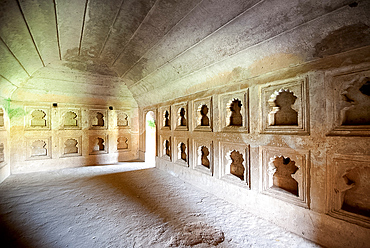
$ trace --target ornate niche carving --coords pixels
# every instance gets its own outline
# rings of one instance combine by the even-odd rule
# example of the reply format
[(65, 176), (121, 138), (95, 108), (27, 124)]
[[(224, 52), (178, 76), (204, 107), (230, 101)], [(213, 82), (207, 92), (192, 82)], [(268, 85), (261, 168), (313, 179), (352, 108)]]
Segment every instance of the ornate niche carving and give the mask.
[(187, 131), (188, 129), (188, 122), (189, 124), (188, 117), (188, 106), (187, 102), (184, 102), (176, 104), (172, 107), (174, 114), (173, 118), (175, 122), (175, 130), (180, 131)]
[(370, 191), (370, 156), (352, 155), (345, 155), (335, 154), (332, 160), (335, 165), (328, 166), (329, 171), (328, 175), (329, 189), (329, 197), (328, 202), (329, 214), (335, 217), (351, 222), (365, 226), (370, 228), (370, 197), (369, 199)]
[(326, 78), (326, 87), (329, 94), (327, 100), (327, 110), (328, 118), (333, 123), (328, 135), (338, 135), (361, 136), (370, 136), (370, 70), (359, 67), (351, 70), (346, 68), (327, 73)]
[(220, 142), (221, 155), (220, 160), (220, 173), (221, 179), (225, 180), (243, 187), (250, 188), (250, 178), (249, 155), (249, 145), (242, 144), (238, 143)]
[(171, 107), (169, 106), (164, 106), (159, 108), (160, 114), (160, 125), (162, 130), (170, 130), (171, 128)]
[(170, 161), (172, 160), (172, 155), (171, 138), (170, 136), (166, 136), (160, 135), (160, 155), (162, 158), (167, 160)]
[(118, 110), (116, 112), (116, 124), (117, 122), (116, 126), (121, 129), (122, 127), (122, 129), (126, 128), (130, 128), (130, 121), (129, 114), (126, 112), (128, 111)]
[(89, 110), (90, 129), (107, 129), (108, 127), (108, 114), (107, 110), (103, 109), (95, 109), (93, 110)]
[(60, 129), (81, 129), (81, 112), (79, 108), (60, 108), (59, 111)]
[(27, 138), (27, 158), (28, 160), (41, 159), (50, 159), (51, 157), (51, 137), (41, 137), (37, 138)]
[(61, 137), (59, 142), (60, 150), (60, 157), (66, 157), (81, 156), (82, 154), (82, 140), (81, 136), (77, 136), (79, 137)]
[(193, 101), (193, 118), (192, 116), (193, 122), (193, 130), (196, 131), (201, 131), (212, 132), (213, 127), (212, 122), (212, 117), (213, 119), (212, 112), (212, 99), (213, 98), (209, 97), (207, 98), (199, 99)]
[(81, 129), (81, 112), (80, 108), (60, 108), (59, 111), (60, 125), (60, 129), (66, 129), (64, 130), (73, 129)]
[(25, 117), (25, 129), (28, 130), (49, 130), (50, 128), (50, 107), (42, 106), (37, 107), (31, 106), (26, 106), (25, 109), (26, 114)]
[(220, 108), (219, 106), (221, 116), (220, 123), (221, 131), (229, 132), (248, 132), (249, 128), (248, 99), (248, 89), (242, 91), (224, 94), (220, 96)]
[(1, 107), (0, 110), (0, 130), (4, 128), (5, 123), (4, 118), (4, 111)]
[(4, 145), (4, 143), (0, 143), (0, 166), (1, 168), (3, 164), (4, 166), (5, 160)]
[(187, 167), (189, 166), (189, 145), (188, 138), (182, 137), (174, 137), (174, 145), (177, 146), (173, 149), (177, 149), (174, 152), (174, 162), (178, 164)]
[(309, 180), (309, 152), (305, 150), (301, 150), (286, 148), (263, 146), (260, 150), (262, 176), (261, 181), (262, 186), (261, 189), (262, 193), (266, 194), (303, 207), (309, 208), (308, 184)]
[(126, 136), (122, 136), (118, 137), (117, 142), (117, 150), (120, 151), (127, 151), (129, 148), (129, 139), (126, 134)]
[(260, 87), (261, 95), (261, 133), (284, 134), (300, 134), (304, 135), (309, 133), (309, 116), (308, 112), (309, 106), (307, 89), (308, 81), (308, 77), (298, 77), (298, 78), (276, 82), (266, 84)]
[(194, 140), (193, 143), (193, 147), (194, 151), (193, 152), (194, 156), (193, 169), (200, 171), (204, 173), (212, 176), (213, 174), (213, 146), (212, 141), (202, 140)]
[(89, 143), (90, 150), (90, 154), (101, 154), (108, 153), (108, 143), (109, 145), (108, 139), (108, 135), (96, 135), (94, 136), (90, 136)]

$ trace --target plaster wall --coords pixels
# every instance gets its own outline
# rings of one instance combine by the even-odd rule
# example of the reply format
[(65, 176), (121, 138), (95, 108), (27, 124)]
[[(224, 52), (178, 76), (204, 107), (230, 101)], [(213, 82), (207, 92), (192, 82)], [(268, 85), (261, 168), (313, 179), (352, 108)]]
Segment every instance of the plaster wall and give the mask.
[[(214, 88), (142, 109), (140, 117), (149, 110), (156, 110), (157, 140), (156, 166), (205, 190), (236, 204), (261, 217), (269, 220), (317, 243), (330, 247), (367, 247), (370, 241), (370, 222), (368, 198), (369, 193), (368, 179), (370, 156), (370, 129), (367, 110), (359, 111), (355, 109), (361, 105), (358, 100), (365, 95), (359, 91), (360, 86), (369, 85), (370, 66), (367, 62), (354, 65), (338, 67), (328, 70), (310, 70), (292, 77), (278, 80), (279, 73), (258, 77), (220, 88)], [(286, 100), (290, 96), (295, 100), (287, 100), (296, 119), (291, 123), (280, 124), (272, 121), (276, 116), (277, 96), (286, 91)], [(230, 103), (238, 99), (242, 106), (237, 109), (242, 116), (243, 121), (235, 126), (230, 125)], [(278, 177), (275, 171), (293, 165), (295, 169), (285, 172), (291, 182), (296, 185), (296, 192), (292, 192)], [(207, 105), (208, 111), (209, 125), (202, 126), (199, 122), (201, 105)], [(234, 163), (242, 166), (244, 171), (241, 176), (232, 169)], [(186, 126), (179, 126), (180, 116), (186, 116)], [(179, 108), (185, 108), (186, 115), (179, 115)], [(239, 159), (231, 158), (232, 151), (237, 152)], [(166, 120), (165, 111), (170, 113), (169, 120)], [(346, 123), (352, 117), (354, 121), (350, 125)], [(365, 103), (368, 110), (369, 104), (367, 96)], [(208, 151), (204, 154), (202, 147), (206, 147)], [(283, 111), (281, 105), (277, 112)], [(181, 144), (185, 145), (185, 149), (181, 148)]]

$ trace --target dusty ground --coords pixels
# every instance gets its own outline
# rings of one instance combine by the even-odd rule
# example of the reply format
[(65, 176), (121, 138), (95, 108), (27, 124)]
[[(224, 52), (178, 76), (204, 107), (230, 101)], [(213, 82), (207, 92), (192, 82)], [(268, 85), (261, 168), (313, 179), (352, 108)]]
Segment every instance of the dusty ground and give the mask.
[(225, 247), (320, 247), (306, 240), (234, 206), (155, 168), (150, 168), (143, 163), (123, 163), (119, 165), (74, 168), (48, 172), (12, 175), (0, 185), (1, 247), (35, 247), (39, 248), (70, 247), (86, 247), (90, 248), (113, 247)]

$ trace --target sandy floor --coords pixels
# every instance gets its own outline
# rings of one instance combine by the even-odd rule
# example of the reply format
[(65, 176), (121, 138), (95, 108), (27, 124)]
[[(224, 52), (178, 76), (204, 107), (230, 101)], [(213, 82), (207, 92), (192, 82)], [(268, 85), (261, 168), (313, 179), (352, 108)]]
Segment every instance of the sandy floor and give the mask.
[[(47, 172), (12, 175), (0, 185), (0, 189), (1, 247), (35, 247), (39, 248), (70, 247), (86, 247), (90, 248), (113, 247), (255, 247), (320, 247), (234, 206), (155, 168), (149, 168), (143, 163), (123, 163), (119, 165), (76, 168)], [(4, 246), (6, 241), (9, 246)]]

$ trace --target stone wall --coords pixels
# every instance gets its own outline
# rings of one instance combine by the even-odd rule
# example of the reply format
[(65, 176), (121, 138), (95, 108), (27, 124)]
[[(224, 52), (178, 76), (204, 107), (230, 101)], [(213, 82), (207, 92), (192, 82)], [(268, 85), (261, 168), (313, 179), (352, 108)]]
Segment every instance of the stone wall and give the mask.
[(138, 124), (137, 109), (117, 106), (59, 103), (43, 102), (18, 102), (12, 101), (11, 107), (17, 114), (11, 119), (10, 136), (10, 154), (11, 173), (19, 173), (36, 171), (51, 170), (69, 167), (74, 167), (87, 165), (108, 164), (136, 159), (138, 155)]
[(277, 73), (211, 89), (143, 109), (139, 115), (143, 118), (148, 110), (156, 110), (157, 138), (157, 148), (156, 166), (197, 186), (229, 201), (304, 237), (329, 247), (367, 247), (370, 241), (370, 204), (369, 199), (370, 147), (370, 113), (370, 64), (364, 63), (327, 70), (311, 70), (289, 77), (282, 76), (280, 81)]

